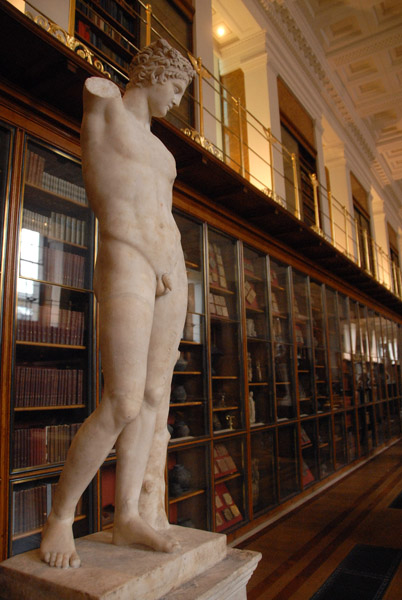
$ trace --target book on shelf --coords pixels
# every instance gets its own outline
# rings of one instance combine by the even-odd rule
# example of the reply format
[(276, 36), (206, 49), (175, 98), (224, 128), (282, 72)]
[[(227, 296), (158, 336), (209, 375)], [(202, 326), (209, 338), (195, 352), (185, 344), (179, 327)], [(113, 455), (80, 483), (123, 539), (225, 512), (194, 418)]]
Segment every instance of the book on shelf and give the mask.
[(66, 180), (46, 172), (45, 170), (46, 159), (31, 150), (27, 150), (26, 173), (26, 183), (36, 186), (79, 203), (85, 206), (88, 205), (84, 186)]
[(219, 532), (224, 530), (232, 526), (242, 520), (243, 518), (239, 509), (233, 499), (225, 483), (220, 483), (215, 486), (215, 513), (216, 531)]
[(18, 469), (56, 463), (65, 461), (69, 447), (74, 436), (82, 423), (71, 423), (73, 424), (55, 425), (51, 425), (39, 427), (23, 428), (15, 429), (14, 434), (14, 447), (13, 452), (14, 464), (14, 468)]
[[(12, 499), (12, 513), (13, 517), (12, 524), (12, 535), (17, 536), (26, 533), (32, 532), (43, 527), (51, 510), (52, 500), (57, 483), (43, 483), (26, 489), (18, 489), (13, 490)], [(75, 512), (75, 517), (83, 515), (83, 498), (81, 498), (77, 505)]]
[(85, 268), (85, 257), (80, 255), (69, 252), (57, 247), (58, 242), (50, 241), (48, 246), (43, 246), (43, 274), (42, 279), (54, 283), (71, 287), (81, 288), (84, 286)]
[(233, 474), (237, 472), (237, 468), (235, 463), (224, 444), (216, 444), (214, 447), (214, 471), (215, 477), (222, 477), (228, 475)]
[(59, 369), (52, 367), (47, 367), (29, 366), (18, 364), (15, 368), (15, 375), (14, 408), (21, 408), (54, 406), (71, 406), (78, 405), (83, 403), (83, 369)]
[(82, 220), (67, 215), (62, 213), (51, 212), (50, 215), (34, 212), (24, 207), (22, 222), (22, 227), (29, 230), (34, 231), (46, 237), (65, 242), (81, 246), (85, 246), (86, 228), (86, 222)]
[[(84, 314), (83, 312), (51, 306), (46, 304), (41, 304), (38, 308), (37, 318), (18, 318), (17, 323), (17, 340), (29, 342), (58, 344), (65, 345), (82, 346), (84, 341)], [(30, 314), (29, 306), (26, 314)], [(19, 302), (21, 306), (21, 299)]]

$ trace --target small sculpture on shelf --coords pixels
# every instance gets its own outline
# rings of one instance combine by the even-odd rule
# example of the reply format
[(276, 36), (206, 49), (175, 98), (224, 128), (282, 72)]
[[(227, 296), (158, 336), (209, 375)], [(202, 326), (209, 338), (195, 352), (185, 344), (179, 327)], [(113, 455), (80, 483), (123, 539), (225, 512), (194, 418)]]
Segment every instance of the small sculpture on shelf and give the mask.
[(254, 392), (250, 390), (249, 395), (249, 419), (250, 425), (254, 424), (256, 421), (255, 403), (254, 396)]
[(75, 505), (116, 442), (117, 463), (115, 512), (113, 543), (119, 545), (144, 544), (157, 551), (172, 552), (179, 546), (165, 531), (169, 527), (164, 507), (164, 469), (168, 439), (167, 419), (172, 375), (186, 318), (188, 287), (186, 268), (178, 229), (171, 212), (173, 183), (176, 175), (175, 159), (151, 130), (151, 117), (164, 117), (171, 108), (178, 105), (194, 74), (191, 63), (164, 40), (158, 40), (135, 55), (129, 69), (129, 82), (123, 95), (114, 83), (104, 78), (92, 77), (86, 80), (84, 87), (84, 114), (81, 132), (83, 174), (89, 203), (99, 223), (100, 241), (94, 277), (94, 288), (99, 305), (100, 345), (105, 384), (101, 403), (81, 427), (70, 448), (54, 499), (51, 513), (44, 528), (40, 553), (42, 560), (54, 567), (79, 567), (80, 559), (76, 551), (72, 531)]
[(229, 429), (231, 430), (235, 429), (235, 421), (236, 419), (234, 415), (229, 414), (227, 415), (226, 416), (226, 421), (227, 421), (229, 425)]

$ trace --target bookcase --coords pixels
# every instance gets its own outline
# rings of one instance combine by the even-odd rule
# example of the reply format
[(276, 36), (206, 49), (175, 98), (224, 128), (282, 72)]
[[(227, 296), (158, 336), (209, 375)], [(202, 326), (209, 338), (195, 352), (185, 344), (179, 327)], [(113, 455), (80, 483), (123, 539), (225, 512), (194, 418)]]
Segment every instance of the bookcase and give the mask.
[[(94, 407), (93, 303), (92, 278), (94, 254), (94, 219), (88, 206), (78, 160), (61, 149), (29, 135), (25, 135), (22, 148), (23, 175), (20, 196), (17, 271), (13, 332), (10, 429), (11, 433), (9, 510), (10, 520), (9, 551), (15, 554), (37, 546), (40, 538), (40, 531), (50, 509), (54, 488), (73, 436)], [(92, 529), (92, 506), (88, 490), (77, 507), (74, 528), (75, 535), (83, 535)]]
[(141, 25), (140, 4), (135, 0), (114, 1), (108, 0), (75, 0), (75, 37), (80, 40), (99, 56), (105, 59), (105, 69), (116, 83), (123, 85), (128, 81), (124, 76), (127, 72), (132, 57), (140, 46), (139, 38)]
[[(233, 535), (283, 502), (321, 481), (356, 459), (366, 455), (401, 431), (396, 409), (400, 404), (401, 377), (399, 359), (401, 326), (305, 273), (202, 221), (178, 211), (174, 214), (181, 232), (189, 279), (188, 314), (180, 348), (180, 357), (173, 376), (169, 423), (172, 436), (169, 446), (167, 469), (167, 505), (171, 522), (221, 531)], [(379, 380), (381, 368), (388, 373), (382, 395), (374, 392), (374, 372)], [(362, 372), (368, 375), (363, 400), (359, 400), (359, 377)], [(379, 352), (386, 345), (389, 358)]]

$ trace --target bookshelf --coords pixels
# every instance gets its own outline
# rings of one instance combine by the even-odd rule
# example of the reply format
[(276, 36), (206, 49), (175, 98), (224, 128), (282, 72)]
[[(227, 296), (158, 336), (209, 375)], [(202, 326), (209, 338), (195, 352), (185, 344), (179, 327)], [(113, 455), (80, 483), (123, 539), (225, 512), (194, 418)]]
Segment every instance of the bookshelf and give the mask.
[[(76, 158), (61, 149), (26, 135), (23, 147), (23, 175), (20, 199), (20, 219), (18, 235), (18, 264), (15, 295), (11, 395), (10, 522), (10, 552), (14, 554), (38, 546), (39, 532), (50, 509), (53, 490), (71, 442), (80, 425), (93, 408), (93, 309), (92, 280), (94, 237), (94, 220), (86, 200), (80, 164)], [(91, 531), (89, 513), (89, 496), (87, 491), (78, 508), (74, 527), (76, 536)]]
[(141, 21), (140, 4), (135, 0), (116, 1), (108, 0), (75, 0), (75, 37), (83, 42), (97, 55), (106, 61), (105, 68), (115, 82), (124, 86), (127, 80), (124, 76), (127, 72), (132, 57), (140, 46), (140, 27)]

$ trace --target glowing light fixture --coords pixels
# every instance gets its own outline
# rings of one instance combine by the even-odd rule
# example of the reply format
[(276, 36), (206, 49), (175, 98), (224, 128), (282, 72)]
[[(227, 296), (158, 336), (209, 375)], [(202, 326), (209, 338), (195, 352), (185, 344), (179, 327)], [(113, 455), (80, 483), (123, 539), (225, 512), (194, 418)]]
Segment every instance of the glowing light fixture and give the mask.
[(215, 32), (216, 30), (216, 35), (220, 38), (224, 37), (228, 32), (228, 28), (223, 24), (221, 24), (217, 26)]

